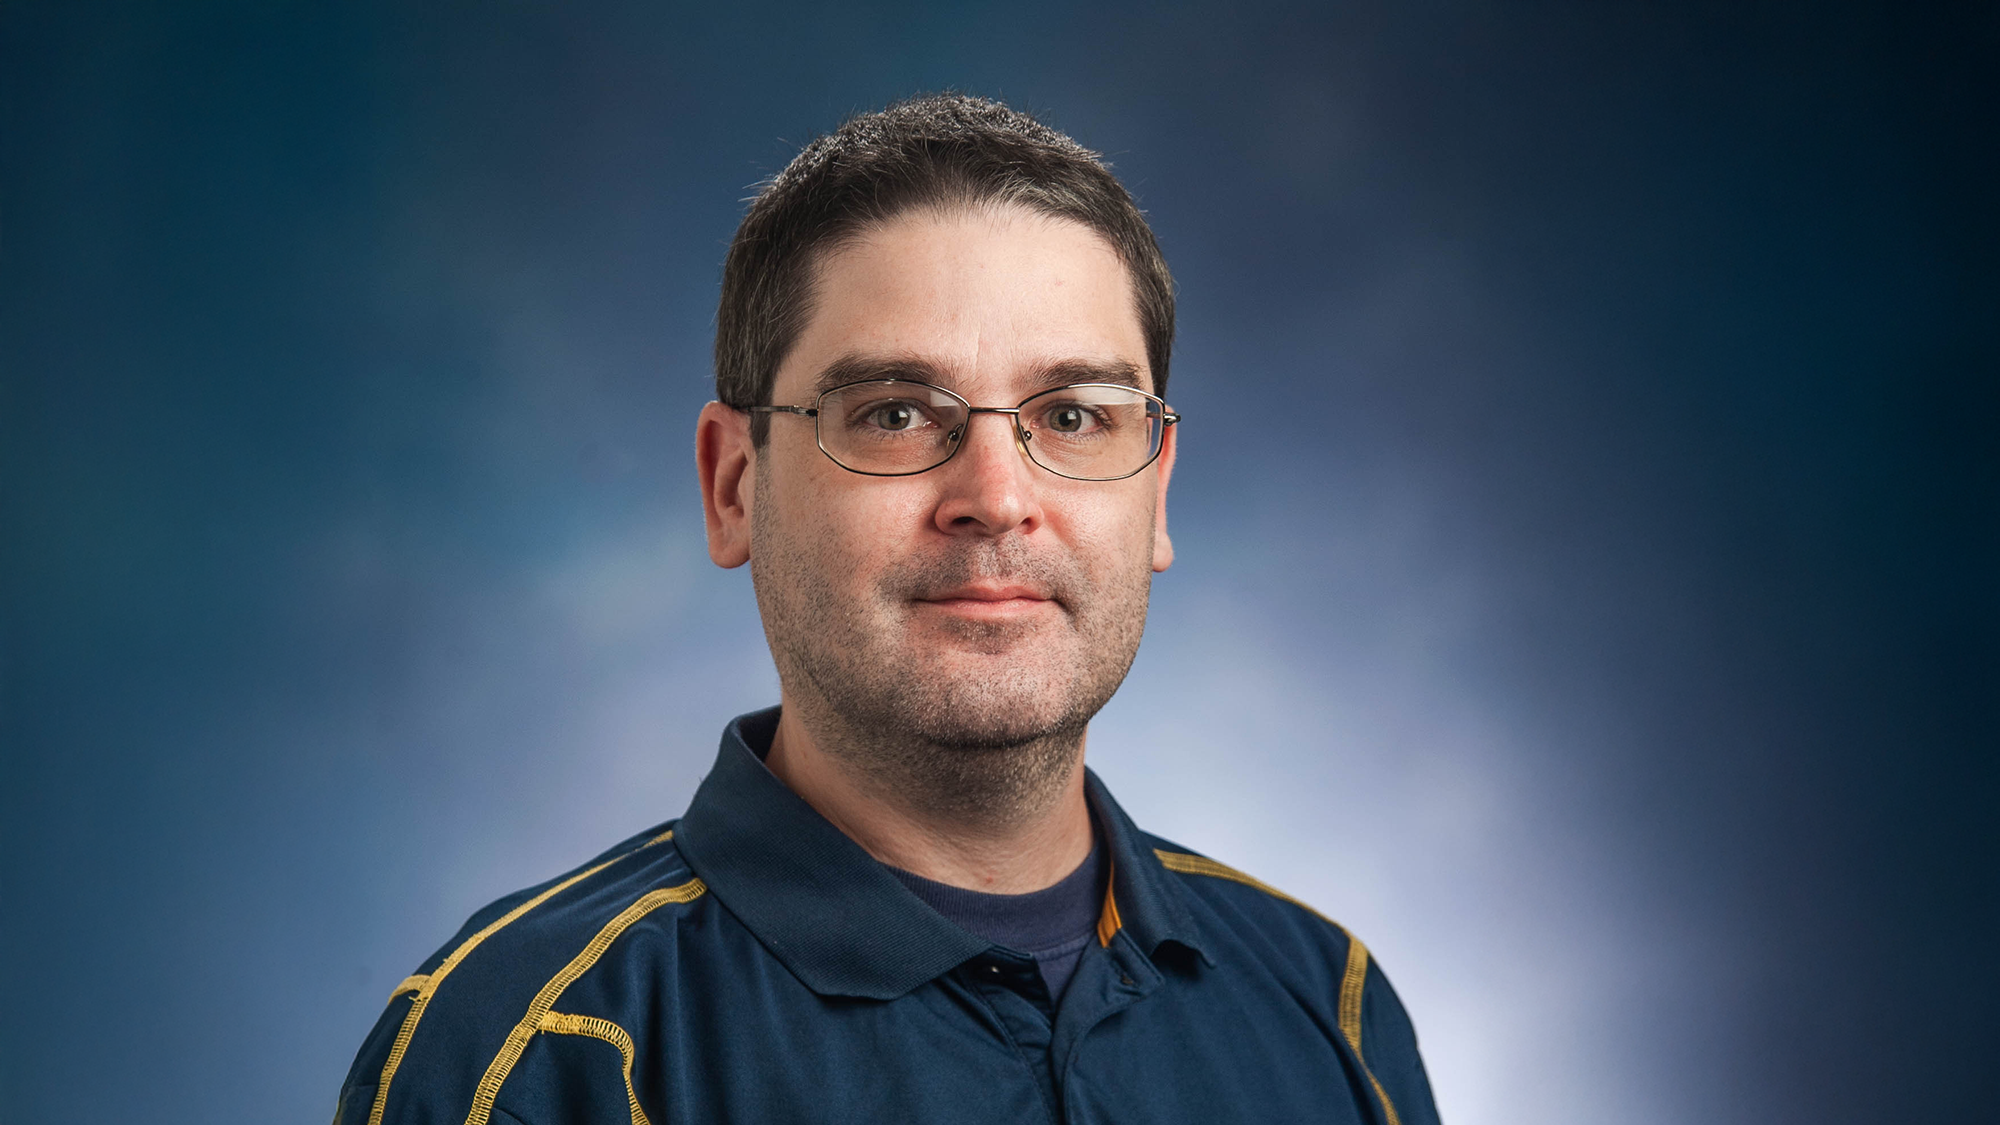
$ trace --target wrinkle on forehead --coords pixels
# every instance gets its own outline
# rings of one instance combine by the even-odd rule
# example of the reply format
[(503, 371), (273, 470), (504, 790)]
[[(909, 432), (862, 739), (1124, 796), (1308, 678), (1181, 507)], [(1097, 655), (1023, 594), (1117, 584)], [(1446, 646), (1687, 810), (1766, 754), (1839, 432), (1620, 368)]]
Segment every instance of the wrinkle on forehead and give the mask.
[(971, 357), (971, 371), (976, 372), (980, 369), (981, 347), (984, 337), (983, 323), (975, 320), (973, 328), (970, 353)]

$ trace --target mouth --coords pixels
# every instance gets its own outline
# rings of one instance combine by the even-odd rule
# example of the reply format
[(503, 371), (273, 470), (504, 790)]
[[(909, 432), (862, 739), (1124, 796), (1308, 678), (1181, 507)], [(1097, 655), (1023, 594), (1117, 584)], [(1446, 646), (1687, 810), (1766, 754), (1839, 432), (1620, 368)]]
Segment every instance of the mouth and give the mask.
[(1059, 607), (1049, 588), (1033, 584), (1012, 582), (974, 582), (926, 594), (915, 599), (918, 606), (965, 618), (992, 620), (1025, 616)]

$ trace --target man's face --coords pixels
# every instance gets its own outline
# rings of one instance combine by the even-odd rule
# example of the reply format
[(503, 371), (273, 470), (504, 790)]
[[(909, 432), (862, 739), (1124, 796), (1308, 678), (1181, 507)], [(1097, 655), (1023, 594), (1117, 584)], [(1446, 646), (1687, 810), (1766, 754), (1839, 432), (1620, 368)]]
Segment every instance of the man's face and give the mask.
[[(1058, 477), (1024, 458), (1006, 415), (972, 415), (962, 449), (945, 465), (911, 477), (871, 477), (844, 471), (815, 448), (811, 420), (778, 414), (765, 447), (754, 455), (749, 554), (764, 625), (789, 696), (813, 692), (854, 730), (890, 741), (911, 737), (941, 746), (1000, 747), (1081, 728), (1122, 681), (1140, 642), (1152, 573), (1172, 560), (1164, 528), (1164, 497), (1173, 449), (1137, 476), (1092, 483)], [(1010, 206), (908, 213), (822, 259), (811, 318), (776, 377), (773, 403), (810, 405), (830, 367), (878, 364), (952, 389), (976, 406), (1012, 406), (1046, 386), (1054, 369), (1135, 369), (1141, 389), (1152, 387), (1129, 275), (1106, 240), (1082, 225)]]

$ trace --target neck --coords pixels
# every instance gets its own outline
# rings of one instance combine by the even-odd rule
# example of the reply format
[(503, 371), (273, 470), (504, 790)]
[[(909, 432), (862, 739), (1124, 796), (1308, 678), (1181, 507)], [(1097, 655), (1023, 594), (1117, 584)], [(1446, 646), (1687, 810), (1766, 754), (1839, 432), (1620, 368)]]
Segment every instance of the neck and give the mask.
[[(787, 700), (766, 763), (771, 772), (877, 860), (941, 883), (988, 893), (1019, 894), (1047, 888), (1075, 870), (1088, 857), (1093, 835), (1083, 786), (1083, 732), (1054, 736), (1049, 744), (994, 750), (938, 749), (884, 755), (881, 747), (848, 747), (833, 723), (813, 720)], [(923, 762), (953, 761), (949, 770), (924, 769)], [(967, 791), (1004, 788), (1008, 792), (984, 792), (967, 801)], [(1005, 781), (981, 787), (982, 774)], [(978, 761), (979, 757), (1009, 755), (1008, 761)]]

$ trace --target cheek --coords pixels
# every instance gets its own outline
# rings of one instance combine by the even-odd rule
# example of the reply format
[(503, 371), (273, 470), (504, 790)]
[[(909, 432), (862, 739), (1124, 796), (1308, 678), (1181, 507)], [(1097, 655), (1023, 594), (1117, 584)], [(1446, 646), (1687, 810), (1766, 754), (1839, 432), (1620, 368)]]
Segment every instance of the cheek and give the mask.
[(838, 480), (833, 486), (804, 489), (780, 502), (780, 515), (797, 550), (814, 560), (815, 580), (832, 587), (865, 588), (881, 573), (914, 554), (932, 508), (916, 496), (857, 477), (863, 484), (858, 489)]
[(1154, 521), (1152, 508), (1141, 503), (1138, 495), (1107, 495), (1100, 493), (1077, 496), (1071, 504), (1051, 507), (1051, 515), (1058, 523), (1062, 537), (1097, 571), (1121, 573), (1137, 565), (1144, 565), (1150, 572)]

